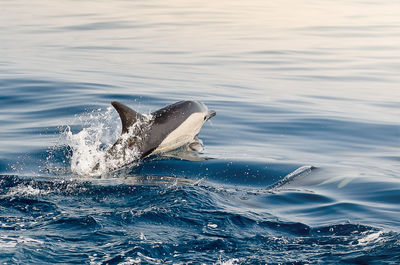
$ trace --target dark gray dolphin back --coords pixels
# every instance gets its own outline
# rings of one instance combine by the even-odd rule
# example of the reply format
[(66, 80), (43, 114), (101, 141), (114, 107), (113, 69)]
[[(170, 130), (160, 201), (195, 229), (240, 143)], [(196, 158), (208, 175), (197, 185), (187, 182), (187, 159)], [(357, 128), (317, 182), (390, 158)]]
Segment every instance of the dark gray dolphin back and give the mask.
[(188, 117), (194, 113), (201, 112), (205, 112), (207, 109), (203, 103), (196, 101), (179, 101), (181, 102), (174, 103), (152, 113), (153, 119), (153, 123), (150, 131), (146, 138), (146, 142), (142, 148), (142, 158), (148, 155), (154, 151), (170, 133), (180, 126)]

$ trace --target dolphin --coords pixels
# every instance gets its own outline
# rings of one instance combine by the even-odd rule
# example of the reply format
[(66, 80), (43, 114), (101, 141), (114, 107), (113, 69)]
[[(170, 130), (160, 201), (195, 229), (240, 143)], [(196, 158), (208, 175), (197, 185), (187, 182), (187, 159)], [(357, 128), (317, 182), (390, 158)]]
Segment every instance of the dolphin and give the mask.
[[(120, 136), (112, 146), (105, 153), (105, 162), (108, 168), (116, 169), (130, 163), (155, 154), (163, 153), (174, 150), (185, 145), (189, 145), (192, 149), (197, 149), (201, 144), (197, 137), (204, 123), (211, 118), (216, 115), (216, 112), (207, 108), (204, 104), (198, 101), (180, 101), (160, 109), (148, 115), (144, 115), (137, 112), (125, 105), (113, 100), (112, 105), (118, 113), (122, 124), (122, 131)], [(100, 163), (97, 163), (93, 170), (99, 170)]]

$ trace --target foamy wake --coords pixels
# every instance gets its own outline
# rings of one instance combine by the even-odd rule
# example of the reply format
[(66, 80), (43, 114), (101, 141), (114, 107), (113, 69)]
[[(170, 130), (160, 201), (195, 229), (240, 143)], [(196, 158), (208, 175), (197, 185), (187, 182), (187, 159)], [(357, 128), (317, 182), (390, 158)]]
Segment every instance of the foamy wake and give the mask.
[[(76, 117), (78, 123), (83, 125), (84, 128), (79, 132), (74, 134), (69, 126), (66, 127), (63, 133), (66, 143), (72, 150), (72, 154), (70, 158), (70, 163), (71, 171), (75, 174), (83, 176), (95, 176), (104, 174), (121, 167), (136, 161), (140, 156), (139, 150), (133, 148), (126, 151), (123, 147), (127, 140), (128, 136), (122, 137), (118, 145), (113, 148), (118, 151), (111, 156), (107, 151), (115, 142), (121, 133), (121, 126), (119, 118), (113, 108), (109, 107), (104, 113), (100, 109), (86, 114), (80, 115)], [(134, 129), (142, 126), (142, 122), (138, 122), (131, 127), (130, 133), (133, 133)], [(149, 114), (148, 119), (152, 118)]]

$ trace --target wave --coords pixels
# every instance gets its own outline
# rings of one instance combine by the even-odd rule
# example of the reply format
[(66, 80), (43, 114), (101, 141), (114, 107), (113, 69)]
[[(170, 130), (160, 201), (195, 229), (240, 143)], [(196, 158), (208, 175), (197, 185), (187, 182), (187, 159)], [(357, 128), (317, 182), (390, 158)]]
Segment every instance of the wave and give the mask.
[[(380, 262), (395, 263), (400, 256), (400, 234), (368, 225), (348, 222), (314, 226), (301, 222), (285, 220), (273, 214), (273, 211), (262, 211), (249, 207), (243, 207), (235, 202), (239, 200), (256, 203), (253, 199), (240, 199), (241, 192), (222, 188), (215, 189), (200, 185), (131, 185), (112, 183), (102, 180), (31, 178), (18, 176), (0, 175), (0, 205), (2, 212), (0, 227), (2, 234), (0, 238), (2, 261), (8, 261), (7, 251), (11, 248), (26, 262), (50, 264), (60, 259), (66, 262), (121, 263), (134, 260), (141, 263), (152, 264), (188, 262), (217, 263), (233, 261), (237, 264), (283, 263), (288, 264), (323, 263), (373, 263), (379, 258)], [(22, 236), (14, 236), (18, 231), (24, 231)], [(255, 198), (266, 196), (254, 194)], [(38, 247), (42, 252), (36, 254)], [(320, 203), (314, 203), (315, 208)]]

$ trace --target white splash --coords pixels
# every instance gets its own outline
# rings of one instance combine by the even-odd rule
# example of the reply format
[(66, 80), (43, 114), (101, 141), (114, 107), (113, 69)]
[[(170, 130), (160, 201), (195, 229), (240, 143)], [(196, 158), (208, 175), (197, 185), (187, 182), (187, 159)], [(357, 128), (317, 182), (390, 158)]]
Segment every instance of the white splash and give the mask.
[(215, 265), (238, 265), (239, 263), (239, 259), (235, 258), (233, 258), (228, 260), (222, 261), (223, 260), (218, 260), (216, 264), (215, 262)]
[(358, 240), (358, 244), (360, 245), (364, 245), (372, 243), (376, 244), (378, 242), (382, 240), (381, 234), (382, 236), (383, 232), (384, 231), (379, 231), (374, 233), (366, 235), (366, 236)]
[(45, 243), (45, 242), (31, 238), (22, 236), (13, 236), (1, 235), (0, 238), (0, 248), (3, 249), (11, 248), (13, 249), (19, 245), (35, 246), (40, 245)]
[(30, 185), (26, 186), (22, 185), (18, 185), (18, 186), (11, 188), (7, 194), (7, 195), (11, 197), (22, 196), (31, 196), (46, 195), (50, 193), (50, 191), (43, 190), (33, 187)]
[[(139, 121), (131, 127), (128, 134), (122, 135), (120, 141), (114, 148), (117, 152), (112, 156), (106, 151), (111, 148), (121, 133), (121, 123), (112, 107), (108, 107), (105, 113), (99, 109), (90, 113), (77, 116), (78, 121), (84, 128), (79, 132), (74, 134), (68, 125), (62, 134), (65, 136), (66, 144), (71, 148), (72, 152), (70, 159), (72, 173), (82, 176), (95, 176), (102, 175), (136, 161), (140, 156), (139, 150), (134, 148), (128, 149), (124, 149), (126, 142), (131, 134), (144, 123)], [(150, 115), (146, 118), (151, 119)]]

